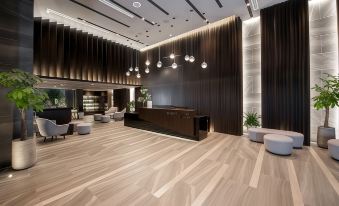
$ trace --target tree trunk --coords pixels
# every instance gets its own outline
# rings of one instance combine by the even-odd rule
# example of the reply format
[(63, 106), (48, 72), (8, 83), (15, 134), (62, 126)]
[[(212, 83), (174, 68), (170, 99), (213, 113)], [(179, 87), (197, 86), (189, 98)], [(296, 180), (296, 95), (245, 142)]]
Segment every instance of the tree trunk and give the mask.
[(23, 141), (27, 139), (27, 128), (26, 117), (26, 113), (24, 109), (22, 109), (21, 111), (20, 109), (21, 117), (21, 140)]
[(328, 125), (329, 119), (329, 108), (326, 108), (325, 111), (325, 118), (324, 127), (327, 128), (329, 127), (329, 123)]

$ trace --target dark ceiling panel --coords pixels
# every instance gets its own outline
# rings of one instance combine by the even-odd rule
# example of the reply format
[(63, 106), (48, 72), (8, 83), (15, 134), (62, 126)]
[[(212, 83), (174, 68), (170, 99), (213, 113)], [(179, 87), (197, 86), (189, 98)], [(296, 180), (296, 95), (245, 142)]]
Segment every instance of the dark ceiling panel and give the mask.
[(249, 0), (244, 0), (246, 4), (246, 6), (248, 10), (250, 17), (253, 17), (253, 13), (250, 5)]
[(125, 7), (119, 3), (113, 0), (108, 0), (111, 2), (117, 5), (127, 11), (131, 13), (139, 18), (152, 25), (153, 27), (154, 25), (155, 24), (150, 21), (146, 19), (134, 12)]
[(222, 8), (223, 6), (221, 2), (219, 1), (221, 0), (215, 0), (219, 7)]
[(129, 28), (130, 26), (124, 23), (123, 23), (120, 21), (108, 16), (107, 15), (100, 12), (85, 5), (74, 0), (69, 0), (72, 2), (87, 9), (92, 11), (109, 19), (124, 26)]
[(194, 5), (190, 0), (184, 0), (192, 7), (193, 11), (194, 9), (195, 11), (202, 19), (206, 21), (207, 20), (204, 16)]
[(119, 33), (106, 28), (99, 25), (90, 21), (86, 20), (82, 18), (78, 18), (78, 19), (86, 22), (87, 23), (100, 28), (115, 34), (117, 34), (125, 38), (138, 43), (145, 44), (143, 43), (138, 40), (133, 39), (127, 36), (123, 35)]
[(156, 3), (154, 1), (150, 0), (147, 1), (150, 3), (160, 10), (167, 15), (169, 15), (169, 13)]

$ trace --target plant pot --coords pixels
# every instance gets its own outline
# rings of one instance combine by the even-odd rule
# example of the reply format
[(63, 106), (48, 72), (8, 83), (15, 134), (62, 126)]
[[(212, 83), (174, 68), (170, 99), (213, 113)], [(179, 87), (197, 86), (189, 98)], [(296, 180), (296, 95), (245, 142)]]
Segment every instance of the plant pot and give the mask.
[(33, 138), (22, 141), (19, 139), (12, 140), (12, 168), (16, 170), (19, 170), (26, 169), (32, 166), (36, 163), (37, 159), (36, 150), (36, 138)]
[(321, 126), (318, 127), (317, 138), (317, 143), (319, 147), (328, 149), (328, 143), (327, 145), (328, 140), (333, 139), (335, 139), (335, 128), (329, 127), (328, 128)]
[(152, 101), (147, 101), (147, 108), (152, 108)]

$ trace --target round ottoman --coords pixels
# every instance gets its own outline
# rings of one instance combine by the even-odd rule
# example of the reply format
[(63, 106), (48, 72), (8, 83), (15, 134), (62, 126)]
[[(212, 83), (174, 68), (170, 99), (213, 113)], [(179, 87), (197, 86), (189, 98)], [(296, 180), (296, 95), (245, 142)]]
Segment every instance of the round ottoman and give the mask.
[(266, 150), (274, 154), (283, 155), (289, 155), (292, 153), (293, 145), (293, 139), (287, 136), (275, 134), (268, 134), (264, 136), (264, 143)]
[(93, 126), (89, 123), (81, 123), (77, 124), (77, 131), (79, 135), (83, 135), (92, 133), (91, 132), (91, 128)]
[(337, 160), (339, 160), (339, 139), (332, 139), (328, 141), (328, 147), (329, 155), (333, 158)]
[(111, 119), (109, 115), (102, 115), (101, 117), (101, 121), (102, 123), (106, 123), (110, 122), (110, 118)]
[(101, 121), (101, 117), (104, 115), (101, 114), (94, 114), (94, 120), (97, 121)]

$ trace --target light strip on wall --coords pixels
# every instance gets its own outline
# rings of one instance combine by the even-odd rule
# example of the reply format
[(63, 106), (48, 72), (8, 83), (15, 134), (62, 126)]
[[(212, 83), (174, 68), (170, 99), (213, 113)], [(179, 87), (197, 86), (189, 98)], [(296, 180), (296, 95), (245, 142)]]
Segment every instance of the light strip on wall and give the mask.
[(59, 12), (55, 11), (51, 9), (47, 8), (46, 11), (46, 13), (51, 14), (53, 14), (66, 19), (70, 20), (79, 24), (86, 25), (84, 26), (90, 27), (97, 30), (108, 34), (109, 33), (111, 32), (105, 31), (105, 30), (95, 26), (89, 24), (84, 21), (79, 20), (75, 18), (71, 17)]
[(250, 0), (252, 5), (252, 8), (254, 11), (259, 9), (259, 5), (257, 1), (258, 0)]
[(134, 15), (127, 11), (123, 9), (109, 1), (105, 0), (97, 0), (100, 2), (121, 13), (131, 18), (134, 18)]

